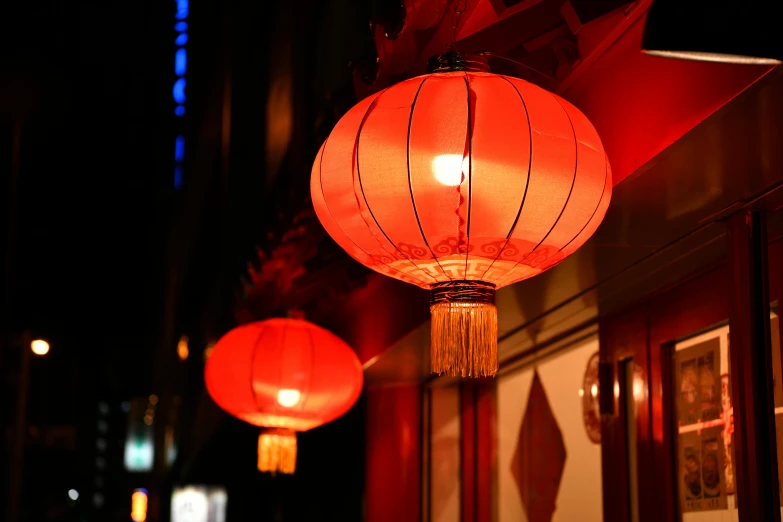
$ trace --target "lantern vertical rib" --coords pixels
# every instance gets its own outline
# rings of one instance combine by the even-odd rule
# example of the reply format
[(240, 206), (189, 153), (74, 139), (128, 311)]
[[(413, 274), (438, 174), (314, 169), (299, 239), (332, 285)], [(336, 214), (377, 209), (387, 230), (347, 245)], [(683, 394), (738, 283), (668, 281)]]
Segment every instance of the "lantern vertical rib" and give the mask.
[(506, 248), (515, 230), (524, 206), (530, 183), (530, 177), (532, 168), (533, 148), (533, 132), (531, 127), (529, 113), (524, 99), (516, 86), (504, 76), (499, 76), (513, 88), (520, 100), (525, 112), (528, 128), (529, 153), (528, 158), (528, 169), (525, 189), (515, 218), (503, 244), (498, 250), (497, 254), (482, 275), (482, 281), (486, 275), (501, 255)]
[[(579, 162), (578, 161), (578, 139), (570, 116), (561, 103), (554, 95), (553, 98), (561, 108), (569, 122), (573, 134), (574, 140), (575, 155), (574, 164), (574, 174), (568, 194), (561, 210), (554, 222), (549, 229), (549, 230), (530, 252), (532, 254), (542, 245), (556, 227), (567, 207), (571, 197), (576, 180)], [(520, 264), (519, 260), (507, 274), (505, 278), (498, 282), (503, 285), (513, 272), (514, 268)]]
[[(258, 351), (262, 343), (261, 342), (266, 329), (265, 326), (260, 329), (252, 350), (250, 365), (251, 363), (251, 369), (255, 367), (255, 363)], [(249, 374), (250, 387), (251, 395), (253, 398), (254, 403), (258, 412), (262, 411), (260, 406), (258, 404), (258, 399), (254, 383), (252, 370)]]
[[(410, 262), (417, 271), (422, 272), (434, 281), (438, 281), (432, 275), (423, 270), (393, 242), (386, 232), (385, 232), (376, 218), (367, 200), (361, 178), (361, 172), (359, 160), (359, 150), (362, 131), (367, 120), (373, 109), (376, 107), (379, 100), (385, 91), (380, 92), (370, 105), (361, 122), (357, 132), (355, 148), (356, 176), (359, 183), (359, 187), (366, 206), (374, 222), (386, 239), (402, 257)], [(392, 258), (397, 257), (394, 253), (388, 252)], [(361, 207), (358, 201), (358, 194), (357, 197), (357, 205), (361, 212)], [(372, 230), (368, 224), (368, 229)]]
[(465, 279), (467, 279), (470, 248), (470, 235), (471, 215), (472, 193), (472, 131), (473, 133), (471, 114), (471, 105), (470, 101), (471, 95), (471, 91), (469, 79), (467, 72), (465, 72), (464, 77), (467, 93), (467, 135), (468, 157), (468, 196), (466, 224), (466, 235), (465, 270)]
[(590, 218), (583, 226), (574, 236), (571, 240), (570, 240), (558, 250), (558, 253), (562, 252), (565, 248), (573, 242), (585, 229), (590, 223), (600, 207), (603, 201), (606, 194), (606, 185), (609, 181), (610, 176), (607, 167), (607, 172), (605, 176), (604, 182), (604, 186), (601, 197), (598, 202)]
[(412, 184), (412, 179), (410, 159), (410, 153), (411, 131), (415, 106), (421, 91), (428, 78), (426, 76), (419, 85), (412, 101), (407, 129), (406, 152), (407, 180), (416, 222), (420, 231), (423, 240), (427, 248), (441, 271), (445, 276), (450, 278), (441, 265), (436, 255), (435, 255), (425, 234), (420, 220), (414, 196)]
[[(353, 245), (359, 250), (363, 252), (369, 259), (373, 259), (373, 255), (364, 248), (355, 242), (345, 231), (334, 216), (327, 201), (323, 187), (322, 179), (319, 179), (318, 186), (323, 198), (325, 208), (328, 212), (334, 223), (340, 230), (346, 238), (350, 240)], [(322, 148), (319, 169), (319, 178), (322, 178), (322, 166), (323, 160), (326, 150), (326, 146), (329, 141), (327, 137)], [(405, 281), (406, 274), (398, 269), (387, 264), (386, 266), (389, 270), (401, 275), (401, 279)], [(353, 256), (352, 257), (362, 264), (367, 264)], [(423, 282), (417, 278), (413, 278), (412, 276), (408, 276), (421, 282)]]

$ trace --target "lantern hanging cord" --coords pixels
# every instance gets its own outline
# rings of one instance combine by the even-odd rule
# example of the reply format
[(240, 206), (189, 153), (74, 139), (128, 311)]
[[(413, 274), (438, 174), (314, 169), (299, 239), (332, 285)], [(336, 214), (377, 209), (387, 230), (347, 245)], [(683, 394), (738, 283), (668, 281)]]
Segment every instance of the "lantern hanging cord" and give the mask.
[(458, 51), (456, 43), (457, 37), (457, 32), (462, 15), (465, 11), (467, 7), (467, 0), (454, 0), (453, 7), (452, 25), (453, 31), (453, 38), (452, 43), (448, 46), (455, 51)]
[(553, 82), (557, 82), (557, 79), (546, 74), (524, 63), (517, 60), (511, 58), (502, 54), (486, 51), (478, 52), (476, 54), (490, 58), (499, 59), (507, 61), (532, 72), (548, 80)]

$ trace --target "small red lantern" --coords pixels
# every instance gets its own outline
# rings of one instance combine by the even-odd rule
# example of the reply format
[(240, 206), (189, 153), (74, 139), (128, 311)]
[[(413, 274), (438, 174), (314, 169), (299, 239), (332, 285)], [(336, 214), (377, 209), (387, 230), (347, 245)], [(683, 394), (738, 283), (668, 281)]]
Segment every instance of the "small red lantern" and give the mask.
[(294, 473), (296, 459), (296, 431), (306, 431), (338, 418), (351, 408), (361, 393), (363, 382), (362, 366), (354, 352), (347, 344), (330, 332), (304, 320), (294, 319), (270, 319), (237, 327), (225, 334), (217, 343), (208, 360), (205, 371), (206, 387), (213, 400), (225, 411), (246, 422), (264, 428), (259, 438), (258, 467), (260, 471)]
[(561, 262), (591, 236), (605, 215), (611, 196), (612, 174), (599, 137), (589, 120), (568, 101), (523, 80), (489, 73), (485, 57), (447, 53), (430, 59), (430, 74), (403, 81), (359, 102), (339, 120), (315, 160), (311, 180), (312, 201), (319, 219), (332, 238), (356, 260), (381, 273), (431, 290), (432, 337), (431, 358), (433, 372), (462, 376), (495, 375), (497, 368), (497, 320), (494, 296), (496, 289), (533, 276)]

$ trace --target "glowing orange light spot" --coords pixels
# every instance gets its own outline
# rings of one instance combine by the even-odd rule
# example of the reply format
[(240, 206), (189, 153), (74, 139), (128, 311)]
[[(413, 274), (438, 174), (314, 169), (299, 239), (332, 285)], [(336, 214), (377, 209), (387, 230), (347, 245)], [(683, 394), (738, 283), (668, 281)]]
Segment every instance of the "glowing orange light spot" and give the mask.
[(131, 519), (135, 522), (145, 522), (147, 518), (148, 495), (145, 490), (137, 489), (132, 495), (132, 506)]
[(44, 340), (36, 339), (31, 342), (31, 349), (34, 354), (39, 355), (46, 355), (49, 351), (50, 347), (49, 343)]
[(180, 360), (184, 361), (189, 357), (188, 336), (182, 336), (179, 341), (177, 347), (177, 353)]

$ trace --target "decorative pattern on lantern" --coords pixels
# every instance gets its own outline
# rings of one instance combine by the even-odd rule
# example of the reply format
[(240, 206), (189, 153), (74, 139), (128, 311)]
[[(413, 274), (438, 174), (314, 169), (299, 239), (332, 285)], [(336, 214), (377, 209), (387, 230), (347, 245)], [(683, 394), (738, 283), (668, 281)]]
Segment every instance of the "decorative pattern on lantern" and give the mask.
[(207, 362), (205, 373), (206, 387), (213, 400), (226, 412), (246, 422), (263, 428), (258, 440), (258, 467), (260, 471), (271, 472), (294, 473), (296, 459), (296, 432), (306, 431), (338, 418), (350, 409), (357, 400), (362, 390), (363, 374), (361, 364), (352, 349), (334, 334), (309, 322), (298, 319), (271, 319), (240, 326), (230, 331), (219, 340)]
[(311, 179), (312, 200), (319, 219), (332, 238), (356, 260), (378, 272), (430, 290), (433, 321), (431, 349), (432, 371), (457, 376), (488, 376), (497, 372), (497, 324), (494, 290), (542, 273), (578, 249), (596, 230), (609, 206), (612, 184), (610, 167), (597, 132), (585, 116), (569, 102), (524, 80), (489, 73), (485, 57), (447, 53), (430, 59), (430, 74), (403, 81), (359, 102), (340, 119), (316, 156)]

